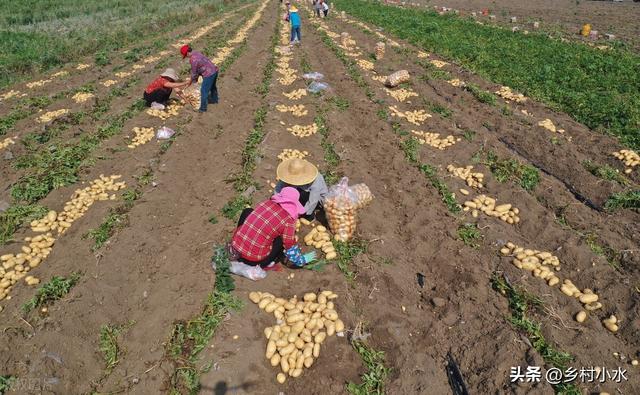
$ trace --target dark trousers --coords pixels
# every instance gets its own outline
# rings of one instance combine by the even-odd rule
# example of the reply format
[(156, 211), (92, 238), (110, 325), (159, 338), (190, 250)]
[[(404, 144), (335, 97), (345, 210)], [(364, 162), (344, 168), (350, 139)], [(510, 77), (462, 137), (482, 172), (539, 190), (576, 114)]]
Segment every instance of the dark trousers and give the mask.
[(201, 87), (201, 98), (200, 111), (207, 111), (207, 104), (217, 104), (219, 100), (218, 96), (217, 83), (218, 71), (212, 75), (203, 79)]
[[(284, 256), (284, 248), (282, 238), (279, 236), (274, 239), (271, 250), (270, 254), (262, 260), (257, 262), (247, 260), (242, 257), (239, 258), (240, 261), (248, 265), (253, 266), (259, 265), (262, 267), (266, 267), (272, 262), (276, 262), (281, 260)], [(245, 208), (241, 214), (238, 222), (238, 226), (243, 225), (249, 215), (253, 212), (253, 208)]]
[(157, 90), (150, 93), (150, 94), (145, 91), (143, 95), (143, 98), (147, 107), (150, 107), (153, 102), (156, 102), (161, 104), (165, 104), (169, 99), (171, 91), (167, 91), (162, 89)]
[(328, 10), (323, 10), (324, 17), (327, 17), (328, 13)]
[(291, 34), (290, 41), (292, 42), (297, 38), (298, 41), (301, 41), (301, 33), (300, 26), (292, 26), (291, 29)]

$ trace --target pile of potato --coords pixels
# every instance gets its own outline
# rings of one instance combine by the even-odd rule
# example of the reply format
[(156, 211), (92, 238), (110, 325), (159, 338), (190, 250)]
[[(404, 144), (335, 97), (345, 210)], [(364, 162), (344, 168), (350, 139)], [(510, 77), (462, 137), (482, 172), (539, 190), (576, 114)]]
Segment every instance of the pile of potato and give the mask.
[(76, 70), (83, 70), (88, 68), (91, 66), (88, 64), (83, 64), (81, 63), (77, 65)]
[(280, 104), (276, 106), (276, 109), (280, 112), (289, 112), (293, 114), (295, 116), (300, 117), (304, 116), (308, 114), (308, 111), (305, 106), (301, 104), (299, 105), (295, 105), (289, 106)]
[(126, 72), (128, 71), (123, 71), (115, 73), (116, 76), (120, 78), (125, 78), (130, 76), (134, 73), (132, 71)]
[(331, 260), (336, 258), (337, 256), (334, 246), (331, 240), (331, 236), (325, 227), (321, 225), (318, 225), (311, 229), (311, 231), (304, 237), (304, 241), (307, 246), (314, 246), (314, 248), (319, 249), (324, 253), (327, 260)]
[(461, 179), (465, 180), (468, 186), (475, 188), (483, 188), (483, 184), (484, 174), (479, 172), (473, 172), (473, 166), (469, 165), (465, 167), (456, 167), (452, 165), (448, 165), (447, 170), (455, 176)]
[(392, 88), (397, 86), (403, 83), (409, 82), (410, 80), (410, 75), (408, 71), (406, 70), (400, 70), (396, 72), (395, 72), (388, 76), (387, 77), (385, 81), (385, 85)]
[(36, 87), (40, 87), (45, 85), (51, 82), (53, 80), (49, 79), (45, 79), (41, 80), (28, 83), (25, 85), (30, 89), (32, 89)]
[(544, 279), (550, 287), (559, 284), (560, 280), (553, 271), (560, 271), (560, 262), (557, 256), (545, 251), (541, 251), (523, 248), (509, 241), (500, 251), (503, 256), (514, 256), (513, 264), (520, 269), (531, 272), (534, 276)]
[(94, 97), (95, 96), (91, 93), (78, 92), (71, 98), (77, 103), (83, 103), (90, 99)]
[(283, 77), (278, 78), (278, 80), (282, 86), (288, 86), (297, 80), (296, 79), (295, 70), (292, 69), (287, 67), (285, 68), (277, 68), (276, 71), (280, 73)]
[(291, 132), (294, 136), (301, 137), (307, 137), (317, 133), (318, 129), (317, 124), (313, 123), (314, 124), (306, 125), (307, 126), (299, 125), (294, 125), (291, 127), (287, 128), (287, 131)]
[(132, 66), (133, 70), (137, 70), (144, 69), (145, 67), (144, 65), (136, 64)]
[(291, 100), (298, 100), (307, 95), (307, 90), (305, 89), (298, 89), (292, 91), (288, 93), (283, 93), (284, 96)]
[(45, 113), (38, 118), (38, 122), (43, 123), (49, 122), (59, 117), (68, 113), (69, 113), (69, 109), (58, 109), (60, 110), (50, 111)]
[(438, 133), (418, 131), (412, 130), (413, 134), (419, 137), (418, 140), (419, 144), (424, 145), (428, 145), (437, 149), (442, 150), (454, 145), (454, 144), (462, 139), (456, 138), (454, 136), (450, 135), (444, 138), (440, 138), (440, 134)]
[(375, 56), (376, 60), (380, 60), (384, 58), (386, 45), (385, 44), (384, 42), (377, 42), (375, 46)]
[(285, 149), (277, 156), (279, 160), (284, 161), (290, 159), (297, 158), (302, 159), (306, 158), (309, 154), (308, 151), (300, 151), (296, 149)]
[(52, 77), (56, 77), (54, 78), (65, 76), (69, 74), (69, 72), (65, 70), (61, 70), (53, 74)]
[(138, 146), (145, 144), (151, 140), (154, 136), (154, 128), (147, 128), (133, 127), (133, 131), (135, 135), (132, 140), (132, 143), (128, 145), (128, 148), (132, 149)]
[(11, 145), (15, 144), (15, 142), (13, 138), (9, 137), (1, 141), (0, 142), (0, 149), (3, 149)]
[(155, 62), (161, 59), (161, 57), (159, 56), (150, 56), (141, 60), (145, 64), (147, 64)]
[(416, 125), (419, 125), (427, 119), (433, 117), (427, 113), (423, 110), (419, 110), (402, 112), (403, 111), (398, 110), (396, 106), (392, 106), (388, 108), (391, 111), (391, 115), (402, 118), (404, 118), (409, 122)]
[(343, 49), (349, 49), (356, 46), (356, 42), (350, 37), (349, 33), (344, 32), (340, 34)]
[(216, 55), (212, 61), (216, 64), (222, 63), (223, 60), (231, 54), (232, 50), (232, 48), (225, 46), (226, 47), (219, 48), (216, 53)]
[(7, 92), (1, 95), (0, 94), (0, 99), (5, 100), (9, 99), (13, 97), (21, 96), (26, 96), (26, 94), (21, 94), (20, 91), (12, 90), (11, 90)]
[(109, 80), (103, 81), (102, 84), (103, 86), (108, 87), (113, 85), (117, 83), (119, 81), (110, 79)]
[(51, 233), (43, 235), (39, 235), (32, 238), (30, 237), (25, 238), (26, 245), (22, 246), (20, 253), (14, 254), (8, 254), (0, 256), (0, 261), (2, 265), (0, 268), (0, 300), (7, 298), (13, 285), (23, 277), (28, 285), (35, 285), (40, 282), (36, 277), (26, 275), (31, 269), (37, 267), (50, 254), (55, 241)]
[(465, 87), (466, 85), (467, 84), (463, 81), (459, 79), (455, 78), (447, 81), (449, 84), (455, 87)]
[(369, 71), (374, 69), (374, 64), (367, 60), (359, 59), (358, 58), (357, 63), (363, 70), (365, 70)]
[(519, 209), (514, 207), (510, 204), (506, 204), (496, 205), (496, 199), (484, 195), (480, 195), (471, 201), (465, 201), (463, 211), (471, 211), (474, 218), (478, 218), (479, 212), (482, 212), (489, 216), (501, 219), (501, 220), (510, 224), (516, 224), (520, 222), (519, 213)]
[(397, 100), (397, 101), (402, 102), (406, 101), (408, 98), (413, 97), (417, 97), (418, 95), (417, 93), (409, 89), (405, 89), (401, 88), (402, 89), (393, 90), (385, 88), (386, 92), (392, 97)]
[(306, 293), (301, 301), (295, 296), (288, 300), (276, 297), (268, 292), (252, 292), (248, 295), (250, 300), (267, 313), (273, 313), (278, 322), (275, 326), (265, 327), (264, 332), (267, 342), (265, 356), (273, 367), (280, 366), (281, 372), (276, 375), (276, 380), (281, 384), (285, 382), (288, 376), (296, 378), (302, 374), (304, 368), (310, 368), (319, 356), (321, 346), (327, 338), (336, 334), (342, 335), (344, 331), (344, 324), (338, 317), (333, 301), (338, 296), (331, 291), (325, 290), (318, 294), (312, 293)]
[(517, 103), (522, 103), (526, 101), (528, 99), (522, 94), (513, 92), (510, 87), (506, 86), (501, 86), (501, 88), (497, 91), (495, 93), (503, 98), (507, 100), (513, 101)]
[(625, 174), (630, 174), (636, 166), (640, 165), (640, 155), (633, 150), (625, 149), (621, 150), (612, 154), (612, 155), (624, 163), (627, 168), (625, 170)]
[(189, 89), (182, 92), (181, 95), (182, 100), (187, 104), (188, 104), (194, 108), (198, 108), (200, 104), (201, 95), (199, 89)]
[(418, 51), (417, 56), (417, 57), (421, 59), (425, 59), (429, 57), (429, 54), (425, 52), (421, 51)]
[(557, 129), (556, 127), (550, 119), (546, 119), (538, 122), (538, 126), (540, 126), (552, 132), (553, 133), (564, 133), (564, 129)]
[(178, 109), (180, 108), (180, 104), (174, 101), (168, 104), (164, 110), (157, 109), (151, 108), (147, 109), (146, 113), (152, 116), (157, 117), (163, 120), (165, 120), (173, 116), (178, 116)]
[(436, 67), (439, 68), (441, 68), (449, 64), (450, 63), (444, 62), (446, 61), (435, 60), (431, 60), (430, 63)]
[(115, 194), (109, 195), (109, 192), (114, 192), (122, 189), (126, 187), (125, 182), (115, 182), (122, 176), (114, 175), (107, 177), (101, 174), (100, 178), (91, 181), (89, 186), (83, 189), (76, 190), (72, 196), (71, 200), (66, 203), (63, 212), (58, 213), (52, 210), (43, 218), (39, 220), (32, 221), (30, 225), (34, 232), (48, 232), (56, 229), (62, 235), (71, 225), (76, 220), (84, 215), (84, 214), (95, 201), (116, 200)]

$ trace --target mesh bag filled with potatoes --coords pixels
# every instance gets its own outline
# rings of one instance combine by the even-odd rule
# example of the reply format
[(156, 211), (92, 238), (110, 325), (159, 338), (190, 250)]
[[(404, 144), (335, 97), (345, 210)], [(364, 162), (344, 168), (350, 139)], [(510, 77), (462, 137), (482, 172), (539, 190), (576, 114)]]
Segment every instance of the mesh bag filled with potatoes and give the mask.
[(344, 177), (339, 183), (331, 187), (324, 202), (324, 206), (329, 224), (335, 239), (339, 241), (348, 241), (354, 235), (356, 228), (356, 212), (358, 205), (358, 197), (354, 191), (348, 185), (348, 178)]
[(408, 71), (406, 70), (400, 70), (388, 76), (385, 82), (385, 86), (386, 85), (389, 87), (395, 87), (410, 80), (410, 75)]
[(385, 43), (383, 42), (378, 42), (375, 47), (375, 56), (376, 60), (379, 60), (384, 58), (385, 52)]

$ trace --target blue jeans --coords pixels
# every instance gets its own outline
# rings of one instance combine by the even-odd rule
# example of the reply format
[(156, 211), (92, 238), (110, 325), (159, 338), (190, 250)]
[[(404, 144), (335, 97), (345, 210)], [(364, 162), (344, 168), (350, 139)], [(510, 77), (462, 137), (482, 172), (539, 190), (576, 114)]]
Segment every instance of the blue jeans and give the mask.
[(300, 26), (292, 26), (291, 29), (291, 37), (290, 41), (293, 42), (297, 36), (298, 41), (301, 41), (301, 35)]
[(218, 71), (212, 75), (203, 79), (201, 87), (201, 98), (200, 111), (207, 111), (207, 103), (213, 104), (217, 104), (219, 99), (218, 98), (218, 92), (216, 84), (218, 75)]

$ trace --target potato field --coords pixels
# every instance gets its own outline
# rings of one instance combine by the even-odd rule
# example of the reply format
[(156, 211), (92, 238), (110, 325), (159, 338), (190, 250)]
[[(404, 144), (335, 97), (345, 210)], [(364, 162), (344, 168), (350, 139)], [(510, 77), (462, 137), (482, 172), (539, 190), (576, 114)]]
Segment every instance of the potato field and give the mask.
[[(367, 0), (331, 0), (327, 17), (315, 16), (312, 1), (291, 1), (301, 18), (301, 42), (291, 43), (286, 3), (275, 1), (142, 0), (136, 7), (118, 1), (29, 0), (0, 11), (0, 33), (10, 45), (0, 52), (0, 223), (0, 394), (585, 394), (639, 394), (640, 382), (640, 62), (632, 15), (640, 16), (640, 3), (587, 5), (571, 16), (566, 5), (558, 4), (558, 20), (550, 20), (555, 5), (544, 1), (545, 16), (524, 21), (533, 9), (519, 2), (486, 6), (482, 1), (390, 2)], [(350, 198), (330, 193), (322, 200), (323, 215), (296, 221), (296, 237), (304, 253), (315, 251), (317, 260), (299, 268), (285, 263), (255, 282), (231, 273), (233, 257), (228, 247), (242, 211), (270, 198), (277, 190), (279, 164), (298, 157), (315, 165), (331, 188), (348, 180)], [(169, 66), (188, 80), (191, 68), (179, 51), (186, 43), (219, 65), (219, 102), (198, 113), (201, 92), (194, 86), (172, 96), (166, 107), (144, 106), (144, 88)], [(571, 31), (582, 17), (596, 26), (598, 15), (617, 38), (592, 40)]]

